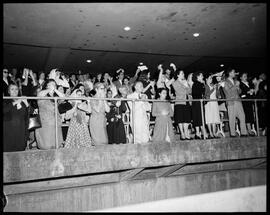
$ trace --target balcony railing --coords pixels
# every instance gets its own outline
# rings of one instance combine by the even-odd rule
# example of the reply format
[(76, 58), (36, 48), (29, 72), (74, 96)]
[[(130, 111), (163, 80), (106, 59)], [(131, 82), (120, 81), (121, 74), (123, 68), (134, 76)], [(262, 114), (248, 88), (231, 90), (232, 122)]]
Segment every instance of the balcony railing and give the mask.
[[(199, 101), (201, 106), (202, 125), (205, 131), (204, 109), (203, 107), (204, 103), (204, 102), (213, 101), (242, 101), (240, 102), (253, 101), (254, 103), (254, 108), (256, 123), (255, 121), (256, 126), (256, 130), (257, 136), (260, 136), (259, 128), (258, 111), (258, 102), (265, 102), (268, 100), (266, 99), (190, 99), (176, 100), (172, 100), (168, 101), (168, 100), (144, 99), (139, 99), (117, 98), (104, 98), (82, 97), (31, 97), (22, 96), (18, 97), (3, 97), (3, 99), (17, 99), (38, 100), (54, 100), (54, 106), (55, 110), (58, 110), (58, 101), (61, 100), (97, 100), (118, 101), (131, 101), (132, 103), (132, 108), (131, 116), (134, 116), (134, 108), (135, 102), (169, 102), (172, 104), (176, 102), (188, 102)], [(135, 134), (134, 117), (131, 117), (132, 121), (132, 123), (128, 120), (123, 123), (128, 127), (131, 123), (133, 138), (133, 142), (131, 143), (135, 143)], [(55, 120), (55, 127), (56, 149), (60, 148), (59, 147), (58, 138), (58, 124), (57, 120)], [(57, 118), (58, 111), (54, 111), (55, 113), (55, 119), (58, 119)], [(206, 139), (205, 135), (203, 135), (205, 140)], [(129, 115), (127, 119), (130, 119)]]

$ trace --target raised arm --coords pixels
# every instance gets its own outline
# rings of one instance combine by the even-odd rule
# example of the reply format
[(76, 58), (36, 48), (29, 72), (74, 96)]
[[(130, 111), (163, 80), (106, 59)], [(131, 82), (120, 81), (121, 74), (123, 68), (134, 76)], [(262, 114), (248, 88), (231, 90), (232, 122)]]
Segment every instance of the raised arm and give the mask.
[(134, 84), (136, 81), (138, 77), (138, 72), (139, 74), (140, 70), (141, 69), (137, 68), (135, 75), (131, 78), (129, 82), (130, 84)]
[(152, 86), (154, 89), (154, 84), (155, 82), (154, 81), (150, 81), (150, 83), (144, 88), (142, 92), (144, 93)]
[(33, 72), (31, 69), (29, 73), (33, 81), (33, 86), (37, 86), (37, 81), (33, 74)]
[(27, 86), (28, 84), (28, 79), (29, 69), (25, 68), (23, 69), (24, 81), (22, 83), (23, 86)]

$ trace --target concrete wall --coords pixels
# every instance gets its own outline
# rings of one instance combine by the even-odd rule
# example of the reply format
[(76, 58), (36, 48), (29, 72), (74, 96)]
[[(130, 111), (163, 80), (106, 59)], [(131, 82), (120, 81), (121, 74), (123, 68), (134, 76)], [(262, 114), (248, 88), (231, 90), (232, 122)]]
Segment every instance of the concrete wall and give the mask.
[(48, 150), (38, 150), (32, 151), (4, 153), (3, 157), (4, 169), (3, 168), (4, 183), (21, 182), (32, 180), (55, 178), (72, 176), (85, 174), (102, 173), (112, 171), (117, 171), (138, 168), (153, 167), (191, 163), (197, 163), (256, 158), (266, 157), (266, 137), (254, 137), (252, 138), (225, 138), (209, 140), (204, 140), (182, 141), (174, 143), (155, 143), (142, 145), (140, 144), (130, 144), (112, 145), (98, 146), (91, 148), (70, 149)]
[(187, 197), (175, 198), (157, 201), (118, 207), (94, 211), (97, 212), (266, 212), (266, 186), (255, 186), (253, 187), (249, 187), (209, 193), (196, 195), (192, 195)]
[(188, 175), (167, 177), (138, 180), (125, 181), (121, 182), (71, 188), (59, 189), (48, 191), (8, 195), (8, 203), (5, 209), (6, 212), (15, 211), (30, 212), (77, 211), (88, 211), (127, 205), (171, 198), (181, 197), (189, 195), (211, 192), (249, 186), (262, 185), (266, 184), (266, 169), (247, 169), (243, 170), (223, 171), (208, 173), (192, 174)]
[(267, 154), (265, 137), (255, 137), (253, 138), (228, 138), (200, 141), (183, 141), (169, 144), (165, 143), (155, 143), (143, 145), (121, 145), (103, 146), (86, 149), (69, 149), (36, 151), (4, 153), (4, 191), (8, 199), (5, 211), (32, 212), (61, 211), (88, 211), (172, 198), (249, 186), (266, 185), (266, 160)]

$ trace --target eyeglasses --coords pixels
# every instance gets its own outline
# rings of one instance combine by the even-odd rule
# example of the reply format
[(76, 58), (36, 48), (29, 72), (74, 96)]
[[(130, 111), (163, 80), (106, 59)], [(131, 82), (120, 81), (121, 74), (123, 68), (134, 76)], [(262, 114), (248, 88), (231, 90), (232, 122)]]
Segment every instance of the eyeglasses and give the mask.
[(98, 89), (104, 90), (106, 89), (102, 87)]
[(3, 73), (8, 73), (8, 71), (3, 71)]

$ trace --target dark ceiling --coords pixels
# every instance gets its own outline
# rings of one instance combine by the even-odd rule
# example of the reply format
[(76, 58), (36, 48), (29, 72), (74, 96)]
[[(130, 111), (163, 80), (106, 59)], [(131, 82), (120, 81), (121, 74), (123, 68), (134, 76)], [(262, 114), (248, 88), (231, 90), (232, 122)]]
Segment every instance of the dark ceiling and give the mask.
[[(69, 72), (75, 72), (80, 70), (94, 74), (98, 72), (113, 72), (122, 66), (129, 74), (134, 72), (139, 62), (145, 62), (153, 72), (160, 62), (169, 65), (172, 61), (179, 67), (183, 68), (187, 71), (193, 71), (199, 69), (210, 71), (220, 70), (219, 66), (222, 62), (225, 66), (232, 65), (240, 69), (255, 72), (265, 70), (266, 44), (266, 3), (260, 3), (54, 3), (14, 4), (4, 4), (4, 64), (9, 67), (29, 67), (35, 70), (43, 70), (48, 71), (57, 67)], [(128, 25), (132, 30), (126, 32), (123, 28)], [(192, 33), (199, 33), (200, 37), (194, 37)], [(93, 63), (87, 63), (86, 59), (91, 59)]]

